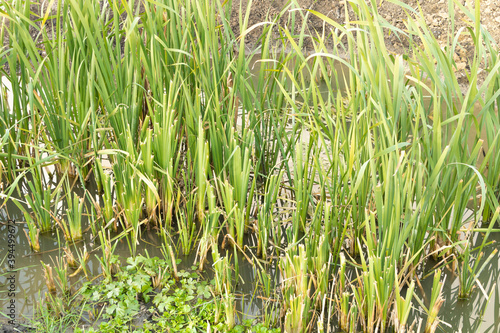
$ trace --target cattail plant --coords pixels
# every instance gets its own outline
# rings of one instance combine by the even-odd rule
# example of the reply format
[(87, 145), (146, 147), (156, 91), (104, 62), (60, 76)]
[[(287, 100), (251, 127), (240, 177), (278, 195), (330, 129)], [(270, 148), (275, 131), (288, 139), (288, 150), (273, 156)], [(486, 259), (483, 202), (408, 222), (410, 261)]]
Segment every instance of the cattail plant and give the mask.
[(42, 260), (42, 265), (44, 273), (44, 276), (47, 287), (50, 294), (56, 294), (56, 286), (55, 281), (53, 275), (53, 270), (50, 264), (45, 264)]
[(62, 294), (66, 296), (70, 294), (70, 287), (68, 275), (68, 266), (67, 261), (66, 263), (64, 259), (59, 259), (59, 257), (58, 257), (55, 262), (54, 269), (56, 273), (56, 282), (59, 286), (60, 290), (64, 293)]
[[(93, 81), (94, 72), (90, 69), (91, 63), (91, 55), (90, 48), (81, 47), (89, 44), (80, 22), (96, 15), (91, 6), (68, 2), (57, 4), (57, 13), (50, 19), (53, 29), (53, 33), (50, 37), (45, 28), (41, 30), (37, 40), (32, 39), (28, 34), (24, 40), (23, 46), (28, 52), (28, 57), (21, 57), (20, 60), (25, 63), (24, 67), (36, 72), (32, 87), (25, 94), (33, 94), (29, 107), (25, 104), (22, 109), (25, 112), (29, 110), (38, 112), (45, 126), (44, 135), (46, 147), (58, 153), (56, 168), (58, 172), (74, 177), (78, 171), (85, 177), (87, 173), (85, 165), (86, 159), (85, 154), (89, 146), (89, 136), (88, 125), (91, 118), (89, 114), (96, 110), (91, 107), (96, 96), (92, 94), (93, 85), (86, 84)], [(38, 45), (42, 41), (46, 54), (43, 58), (38, 51)], [(42, 28), (48, 23), (46, 16), (43, 21)], [(62, 11), (68, 15), (61, 15)], [(76, 14), (79, 8), (80, 15)], [(37, 118), (34, 114), (32, 120)]]
[(301, 294), (297, 296), (291, 296), (287, 301), (286, 299), (288, 310), (285, 315), (284, 324), (284, 332), (288, 333), (297, 332), (306, 332), (308, 324), (307, 318), (308, 316), (308, 303), (305, 296)]
[(77, 249), (77, 253), (79, 265), (78, 268), (70, 277), (74, 277), (82, 271), (83, 271), (87, 280), (89, 280), (89, 274), (87, 268), (87, 263), (90, 258), (90, 255), (84, 243), (83, 250)]
[[(42, 233), (49, 231), (52, 227), (52, 220), (55, 215), (53, 205), (54, 203), (59, 201), (60, 189), (62, 185), (62, 180), (54, 189), (42, 182), (43, 176), (43, 172), (39, 163), (35, 164), (35, 162), (40, 160), (39, 155), (37, 150), (34, 162), (30, 158), (32, 180), (29, 180), (27, 184), (30, 192), (26, 197), (26, 201), (31, 209), (31, 213), (29, 213), (34, 219), (28, 218), (28, 219), (35, 222)], [(22, 206), (15, 199), (14, 203), (23, 211), (26, 209)]]
[(115, 233), (117, 230), (116, 225), (113, 221), (115, 217), (113, 189), (114, 189), (114, 180), (113, 176), (105, 172), (102, 166), (100, 159), (95, 159), (95, 168), (100, 177), (97, 177), (101, 180), (103, 205), (100, 209), (100, 211), (104, 220), (104, 226), (111, 222)]
[(311, 193), (315, 175), (315, 168), (310, 162), (310, 155), (313, 141), (311, 141), (304, 157), (304, 150), (301, 142), (297, 143), (294, 158), (294, 171), (293, 180), (295, 204), (295, 211), (293, 215), (294, 242), (298, 240), (298, 233), (306, 231), (306, 224), (311, 202)]
[(285, 256), (281, 258), (279, 265), (281, 273), (283, 277), (282, 290), (284, 301), (284, 306), (283, 311), (285, 314), (285, 331), (290, 332), (303, 332), (308, 325), (311, 317), (310, 309), (311, 303), (310, 293), (311, 289), (310, 280), (308, 276), (309, 273), (307, 264), (308, 260), (306, 253), (306, 249), (303, 244), (299, 244), (296, 249), (289, 249)]
[(83, 197), (86, 198), (90, 198), (90, 204), (85, 206), (87, 211), (87, 214), (86, 214), (92, 235), (93, 235), (97, 234), (99, 229), (103, 226), (102, 213), (100, 212), (100, 208), (92, 197), (88, 191), (86, 191), (86, 196)]
[[(10, 84), (12, 100), (12, 107), (2, 104), (1, 123), (2, 130), (11, 129), (17, 129), (10, 132), (12, 136), (5, 148), (8, 158), (6, 162), (7, 174), (13, 181), (17, 166), (16, 155), (21, 155), (25, 148), (24, 144), (30, 142), (32, 136), (37, 137), (37, 131), (40, 120), (40, 115), (29, 115), (28, 110), (33, 110), (35, 101), (35, 80), (37, 65), (41, 63), (42, 58), (38, 51), (37, 44), (30, 35), (30, 20), (24, 20), (20, 17), (30, 17), (30, 2), (23, 3), (17, 3), (7, 6), (3, 6), (6, 15), (2, 19), (1, 35), (9, 40), (7, 48), (10, 52), (5, 52), (1, 62), (4, 66), (4, 59), (11, 70), (6, 77)], [(33, 147), (30, 153), (26, 154), (25, 158), (38, 150)]]
[(78, 264), (69, 246), (65, 246), (63, 249), (63, 250), (65, 254), (65, 260), (69, 267), (75, 269), (78, 267)]
[(400, 332), (403, 333), (408, 331), (408, 327), (407, 322), (410, 312), (412, 309), (412, 300), (415, 286), (415, 282), (412, 280), (406, 292), (406, 296), (404, 299), (401, 295), (401, 286), (398, 280), (398, 277), (396, 273), (395, 280), (395, 297), (394, 308), (392, 317), (393, 324), (396, 332)]
[[(153, 130), (148, 128), (144, 130), (143, 140), (140, 145), (141, 151), (141, 167), (142, 172), (152, 183), (155, 188), (159, 187), (156, 179), (153, 179), (154, 175), (153, 161), (152, 142), (152, 138)], [(146, 210), (146, 215), (150, 221), (155, 222), (157, 218), (156, 214), (156, 210), (158, 205), (157, 197), (152, 189), (145, 185), (145, 197), (144, 201)], [(145, 125), (150, 121), (146, 116)]]
[(424, 333), (434, 333), (436, 330), (439, 324), (438, 314), (441, 307), (445, 300), (442, 297), (443, 282), (440, 281), (441, 275), (441, 271), (439, 269), (435, 271), (432, 290), (431, 298), (429, 306), (428, 317), (426, 323)]
[[(485, 149), (486, 153), (485, 160), (481, 164), (479, 170), (484, 170), (482, 172), (491, 188), (496, 195), (490, 195), (480, 198), (486, 201), (483, 213), (483, 221), (488, 220), (495, 211), (498, 204), (498, 199), (500, 191), (500, 154), (498, 154), (500, 142), (500, 117), (498, 110), (500, 103), (496, 94), (500, 85), (500, 80), (498, 75), (491, 73), (482, 84), (481, 89), (484, 94), (484, 105), (482, 102), (482, 108), (479, 112), (480, 116), (480, 129), (486, 132), (485, 141), (486, 145)], [(477, 51), (481, 52), (485, 59), (491, 64), (492, 68), (496, 68), (496, 73), (498, 74), (498, 64), (500, 60), (498, 53), (494, 51), (497, 47), (489, 34), (475, 21), (475, 43)], [(480, 12), (475, 12), (473, 18), (480, 21)], [(472, 16), (468, 9), (461, 8), (463, 11)], [(477, 67), (480, 63), (476, 60), (474, 65)], [(484, 171), (487, 171), (486, 176)]]
[[(363, 269), (361, 275), (358, 279), (358, 286), (355, 291), (355, 296), (363, 328), (367, 332), (385, 332), (389, 323), (389, 312), (391, 305), (394, 300), (394, 294), (392, 288), (393, 282), (396, 277), (396, 259), (391, 256), (383, 257), (376, 254), (370, 226), (367, 220), (368, 229), (367, 227), (367, 240), (368, 261), (361, 256), (361, 261)], [(374, 224), (373, 215), (371, 215), (371, 223)]]
[(461, 262), (458, 266), (459, 289), (458, 296), (460, 298), (468, 298), (471, 294), (472, 290), (474, 289), (475, 283), (479, 283), (478, 278), (479, 274), (485, 269), (490, 261), (495, 257), (499, 250), (495, 248), (487, 258), (483, 260), (484, 254), (483, 249), (487, 242), (489, 235), (493, 229), (493, 226), (497, 220), (500, 214), (500, 206), (495, 212), (483, 238), (482, 242), (478, 249), (479, 255), (474, 260), (474, 264), (470, 267), (471, 255), (471, 247), (470, 240), (465, 240), (465, 245), (459, 258)]
[(105, 279), (110, 280), (118, 273), (119, 269), (119, 260), (118, 256), (114, 254), (118, 242), (112, 243), (110, 234), (108, 229), (108, 231), (101, 229), (98, 234), (101, 246), (102, 256), (97, 258), (99, 261)]
[(40, 252), (40, 245), (39, 238), (40, 230), (36, 225), (31, 216), (30, 214), (24, 213), (26, 222), (27, 222), (29, 232), (25, 230), (27, 229), (23, 229), (24, 232), (28, 240), (31, 249), (35, 252)]
[(281, 180), (284, 172), (282, 170), (279, 174), (271, 176), (266, 183), (265, 187), (265, 191), (263, 195), (263, 203), (259, 210), (257, 217), (257, 234), (258, 240), (257, 255), (261, 255), (264, 260), (267, 256), (267, 251), (270, 233), (272, 233), (274, 216), (274, 211), (280, 187)]
[(266, 272), (264, 268), (260, 267), (257, 271), (257, 277), (259, 282), (262, 289), (263, 295), (268, 298), (271, 296), (272, 286), (272, 279), (269, 273)]
[(340, 269), (338, 273), (338, 278), (337, 291), (334, 295), (337, 306), (339, 310), (339, 325), (341, 330), (344, 331), (349, 332), (349, 322), (351, 306), (350, 299), (351, 294), (346, 290), (345, 282), (346, 276), (345, 277), (346, 261), (345, 256), (342, 252), (340, 255)]
[[(250, 175), (252, 164), (252, 160), (250, 154), (250, 148), (246, 147), (242, 148), (237, 144), (231, 154), (228, 167), (230, 183), (232, 185), (230, 191), (225, 194), (229, 195), (231, 191), (234, 199), (227, 198), (229, 207), (234, 207), (233, 219), (236, 230), (236, 236), (237, 244), (241, 247), (243, 247), (243, 240), (244, 234), (247, 230), (249, 223), (249, 217), (250, 211), (253, 201), (255, 186), (256, 182), (256, 178), (251, 179)], [(251, 141), (252, 136), (250, 133), (247, 140)], [(235, 206), (230, 202), (234, 200)], [(225, 211), (229, 212), (228, 207)]]
[(30, 188), (31, 194), (26, 196), (26, 200), (32, 210), (33, 217), (32, 221), (35, 221), (41, 232), (45, 232), (49, 231), (52, 227), (52, 215), (51, 217), (52, 209), (52, 190), (48, 188), (44, 189), (37, 193), (35, 187), (31, 181), (28, 181), (28, 187)]
[(206, 204), (206, 188), (208, 172), (209, 162), (209, 149), (208, 142), (205, 141), (205, 138), (201, 116), (198, 122), (198, 135), (196, 143), (196, 150), (194, 163), (197, 192), (197, 197), (196, 208), (198, 221), (203, 221), (205, 216)]
[(173, 82), (170, 82), (169, 91), (169, 95), (163, 94), (161, 106), (157, 107), (154, 118), (152, 118), (154, 134), (153, 141), (153, 155), (155, 163), (158, 166), (156, 179), (159, 179), (159, 191), (161, 199), (161, 209), (163, 213), (163, 219), (168, 227), (171, 225), (174, 203), (175, 205), (176, 192), (175, 188), (176, 184), (177, 171), (180, 157), (180, 146), (182, 141), (179, 132), (178, 110), (173, 109), (173, 97), (175, 93), (175, 87)]
[(219, 218), (221, 214), (220, 209), (216, 204), (216, 199), (215, 190), (213, 186), (207, 181), (206, 189), (207, 189), (208, 212), (202, 224), (203, 232), (201, 237), (199, 241), (197, 256), (199, 259), (199, 271), (203, 271), (204, 264), (206, 260), (209, 250), (214, 242), (217, 242), (219, 231)]
[[(17, 152), (17, 149), (13, 143), (9, 139), (9, 133), (11, 133), (12, 126), (12, 122), (15, 118), (14, 113), (10, 114), (10, 109), (8, 101), (7, 88), (4, 84), (4, 74), (0, 72), (0, 111), (0, 133), (5, 133), (0, 139), (0, 180), (1, 188), (4, 189), (4, 186), (15, 178), (15, 160), (12, 156), (13, 152)], [(2, 30), (2, 36), (4, 28), (2, 27), (0, 30)], [(6, 17), (1, 19), (5, 21)], [(6, 77), (8, 81), (10, 77)]]
[(223, 204), (224, 208), (224, 216), (226, 224), (226, 230), (229, 235), (234, 239), (236, 239), (238, 234), (243, 233), (244, 229), (240, 222), (243, 220), (242, 215), (241, 209), (235, 201), (234, 196), (234, 189), (231, 185), (228, 180), (223, 181), (219, 178), (217, 178), (217, 188), (220, 200)]
[[(196, 201), (195, 194), (192, 192), (188, 193), (187, 198), (183, 197), (180, 191), (179, 192), (177, 198), (175, 209), (176, 211), (176, 220), (178, 228), (179, 236), (179, 241), (181, 245), (184, 255), (186, 256), (190, 254), (196, 240), (197, 236), (197, 228), (195, 220), (196, 205)], [(184, 202), (182, 207), (181, 205), (181, 198)], [(189, 182), (185, 176), (185, 182)], [(189, 189), (191, 187), (185, 187)]]
[(215, 243), (212, 247), (213, 266), (215, 274), (215, 294), (220, 296), (224, 305), (225, 314), (227, 327), (230, 329), (235, 326), (235, 298), (233, 294), (232, 281), (232, 271), (230, 266), (228, 256), (221, 257), (216, 244)]
[(228, 258), (220, 255), (216, 242), (212, 247), (212, 252), (213, 266), (215, 274), (215, 282), (214, 291), (216, 295), (220, 295), (227, 291), (232, 291), (232, 273)]
[[(113, 166), (114, 175), (116, 180), (117, 201), (123, 213), (122, 218), (123, 226), (125, 230), (130, 231), (130, 244), (132, 253), (135, 255), (139, 237), (140, 237), (140, 220), (142, 215), (142, 211), (144, 199), (142, 197), (142, 185), (141, 175), (135, 166), (135, 157), (130, 155), (126, 158), (120, 155), (117, 155), (117, 159)], [(129, 135), (128, 144), (129, 149), (133, 149), (131, 147), (133, 143), (131, 138)]]
[[(331, 274), (331, 265), (333, 260), (327, 239), (324, 235), (320, 235), (319, 239), (316, 243), (317, 248), (313, 248), (311, 244), (309, 249), (316, 249), (317, 251), (315, 255), (312, 259), (312, 276), (313, 282), (315, 286), (315, 293), (314, 297), (318, 308), (320, 307), (323, 299), (328, 294), (329, 282)], [(313, 256), (314, 250), (309, 253)]]
[[(172, 268), (172, 274), (174, 278), (177, 282), (179, 281), (179, 277), (177, 267), (177, 263), (172, 246), (168, 243), (165, 242), (162, 246), (162, 250), (164, 254), (164, 257), (170, 259), (170, 264)], [(168, 255), (167, 253), (168, 250)]]
[(235, 296), (231, 292), (229, 289), (226, 289), (222, 296), (221, 295), (224, 306), (226, 321), (226, 326), (228, 329), (232, 329), (235, 325), (236, 324), (235, 319), (236, 312), (235, 301)]
[(76, 241), (82, 239), (83, 236), (82, 231), (82, 215), (84, 203), (84, 197), (80, 197), (75, 193), (73, 193), (73, 198), (71, 198), (71, 194), (68, 190), (67, 196), (68, 208), (66, 211), (66, 215), (68, 223), (62, 223), (64, 226), (64, 230), (63, 230), (66, 240)]

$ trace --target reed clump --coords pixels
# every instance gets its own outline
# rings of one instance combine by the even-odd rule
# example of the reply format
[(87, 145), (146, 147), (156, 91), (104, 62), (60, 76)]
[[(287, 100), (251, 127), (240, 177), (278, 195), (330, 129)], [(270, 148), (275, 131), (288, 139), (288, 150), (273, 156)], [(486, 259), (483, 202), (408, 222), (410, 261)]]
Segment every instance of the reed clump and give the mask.
[[(176, 267), (176, 258), (196, 251), (199, 271), (212, 267), (216, 278), (211, 292), (222, 300), (219, 311), (227, 331), (237, 324), (236, 287), (240, 282), (238, 260), (251, 261), (262, 288), (254, 293), (265, 300), (262, 321), (290, 332), (330, 331), (336, 324), (345, 332), (408, 332), (416, 329), (411, 315), (423, 308), (418, 321), (426, 320), (425, 332), (434, 332), (440, 323), (439, 310), (443, 302), (441, 271), (436, 269), (430, 306), (426, 308), (417, 287), (424, 263), (431, 255), (459, 272), (460, 297), (469, 297), (484, 266), (497, 255), (496, 249), (484, 259), (484, 251), (493, 245), (487, 240), (499, 219), (500, 122), (499, 113), (500, 62), (497, 45), (480, 23), (479, 0), (471, 8), (451, 0), (472, 21), (468, 30), (451, 30), (446, 46), (439, 45), (421, 15), (402, 4), (409, 11), (404, 32), (389, 24), (378, 15), (376, 1), (348, 1), (355, 14), (342, 25), (313, 10), (298, 10), (293, 0), (271, 21), (261, 23), (262, 33), (258, 52), (245, 53), (245, 35), (257, 27), (248, 27), (249, 7), (240, 14), (240, 36), (230, 29), (231, 0), (100, 1), (94, 0), (57, 2), (56, 16), (44, 12), (36, 39), (30, 38), (29, 1), (7, 1), (2, 13), (11, 23), (0, 29), (10, 37), (8, 47), (1, 50), (11, 71), (0, 74), (12, 84), (13, 105), (0, 95), (0, 127), (10, 134), (1, 139), (0, 154), (6, 200), (14, 199), (23, 210), (32, 249), (40, 252), (39, 233), (51, 230), (53, 219), (60, 222), (67, 241), (82, 239), (83, 202), (90, 197), (99, 218), (91, 226), (101, 247), (100, 262), (104, 277), (110, 282), (119, 274), (118, 258), (113, 254), (117, 241), (125, 237), (135, 258), (144, 233), (159, 233), (175, 282), (185, 278)], [(54, 164), (59, 178), (70, 179), (86, 190), (94, 176), (102, 198), (87, 191), (84, 198), (67, 191), (67, 225), (57, 209), (62, 180), (53, 186), (42, 182), (42, 167)], [(462, 36), (468, 35), (476, 48), (465, 72), (469, 87), (462, 93), (458, 83), (458, 69), (452, 58)], [(290, 29), (299, 14), (304, 21), (315, 15), (334, 30), (330, 35), (318, 35), (304, 24), (298, 31)], [(408, 55), (391, 54), (384, 43), (384, 33), (396, 33), (409, 43)], [(87, 250), (78, 252), (80, 272), (86, 274)], [(51, 266), (44, 265), (48, 288), (55, 286)], [(28, 187), (27, 206), (13, 198), (16, 190), (22, 194)], [(489, 74), (479, 83), (476, 73), (485, 65)], [(274, 51), (272, 36), (279, 31), (280, 51)], [(477, 233), (484, 232), (481, 247), (472, 246)], [(162, 270), (151, 280), (160, 287)], [(65, 278), (67, 271), (57, 268), (59, 279)], [(21, 180), (27, 173), (32, 177), (25, 185)]]

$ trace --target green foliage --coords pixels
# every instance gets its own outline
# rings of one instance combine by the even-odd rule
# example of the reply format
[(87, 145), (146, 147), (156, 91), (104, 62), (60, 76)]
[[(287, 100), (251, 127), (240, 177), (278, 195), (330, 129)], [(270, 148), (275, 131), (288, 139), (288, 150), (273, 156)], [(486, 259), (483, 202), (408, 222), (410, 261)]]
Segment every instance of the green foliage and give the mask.
[[(127, 259), (127, 266), (112, 279), (108, 279), (103, 283), (92, 284), (87, 282), (81, 291), (85, 308), (102, 306), (99, 328), (100, 332), (126, 331), (133, 330), (149, 332), (164, 331), (205, 332), (209, 326), (215, 328), (222, 332), (229, 331), (224, 322), (225, 316), (224, 311), (218, 306), (219, 300), (213, 296), (211, 284), (201, 278), (197, 272), (181, 271), (177, 272), (178, 282), (173, 277), (169, 263), (156, 257), (150, 259), (140, 255), (135, 258), (131, 257)], [(136, 327), (133, 322), (145, 304), (148, 308), (147, 312), (151, 314), (151, 319)], [(244, 332), (252, 325), (248, 322), (243, 325), (237, 326), (230, 332)], [(153, 286), (153, 279), (158, 276), (161, 271), (162, 275), (156, 290)], [(266, 328), (261, 324), (256, 326), (259, 332), (275, 332)]]
[(227, 332), (232, 333), (242, 333), (246, 332), (259, 333), (278, 333), (282, 331), (278, 328), (270, 328), (266, 327), (263, 323), (258, 323), (254, 320), (246, 320), (240, 325), (236, 325), (236, 326)]

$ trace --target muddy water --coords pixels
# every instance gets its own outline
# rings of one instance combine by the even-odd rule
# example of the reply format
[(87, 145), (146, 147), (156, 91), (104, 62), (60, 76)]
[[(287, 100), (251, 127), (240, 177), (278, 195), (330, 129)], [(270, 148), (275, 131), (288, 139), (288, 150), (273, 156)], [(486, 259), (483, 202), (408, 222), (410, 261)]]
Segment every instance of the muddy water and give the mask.
[[(298, 91), (292, 87), (290, 78), (283, 68), (284, 66), (293, 73), (294, 72), (295, 62), (294, 60), (290, 60), (285, 64), (279, 62), (275, 60), (265, 59), (261, 59), (263, 55), (256, 53), (251, 59), (249, 63), (249, 70), (250, 68), (249, 78), (255, 88), (258, 87), (260, 70), (264, 69), (266, 75), (270, 75), (275, 74), (285, 89), (291, 93), (295, 93), (299, 96)], [(326, 68), (331, 78), (328, 78), (330, 86), (336, 91), (340, 90), (341, 92), (346, 90), (349, 76), (349, 72), (348, 67), (338, 61), (335, 60), (333, 68)], [(318, 76), (314, 78), (317, 87), (323, 98), (326, 99), (331, 92), (325, 78), (319, 75), (319, 69), (318, 71)], [(299, 81), (303, 78), (306, 85), (310, 84), (312, 78), (310, 73), (307, 68), (303, 68), (300, 73), (301, 75), (296, 77)], [(311, 67), (315, 58), (310, 58), (309, 63)], [(298, 97), (297, 101), (301, 101), (300, 97)], [(280, 76), (275, 73), (281, 72)], [(336, 76), (338, 79), (338, 83), (335, 78)], [(286, 79), (284, 80), (283, 75)]]

